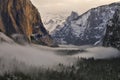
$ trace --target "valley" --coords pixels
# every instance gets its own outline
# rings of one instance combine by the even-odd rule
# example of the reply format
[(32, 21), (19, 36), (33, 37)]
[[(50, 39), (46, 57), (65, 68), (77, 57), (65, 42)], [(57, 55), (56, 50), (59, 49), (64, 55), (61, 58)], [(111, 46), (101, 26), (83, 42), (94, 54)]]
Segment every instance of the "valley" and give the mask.
[[(52, 0), (49, 4), (47, 0), (38, 0), (40, 1), (34, 0), (0, 0), (0, 80), (120, 80), (120, 22), (120, 2), (116, 2), (110, 1), (110, 2), (98, 1), (100, 6), (94, 5), (98, 7), (93, 7), (89, 4), (89, 6), (84, 7), (85, 10), (91, 7), (92, 8), (81, 14), (75, 11), (74, 12), (74, 8), (78, 7), (78, 2), (85, 2), (84, 4), (92, 3), (97, 3), (91, 0), (87, 1), (81, 1), (73, 0), (75, 1), (64, 0), (66, 1), (60, 0)], [(44, 17), (39, 14), (44, 12), (47, 7), (48, 11)], [(79, 3), (79, 6), (83, 6), (81, 3)], [(50, 7), (53, 9), (49, 12)], [(111, 2), (113, 2), (110, 4), (105, 4)], [(80, 7), (81, 12), (83, 12)], [(62, 8), (64, 8), (62, 12)], [(34, 1), (34, 6), (33, 4)]]

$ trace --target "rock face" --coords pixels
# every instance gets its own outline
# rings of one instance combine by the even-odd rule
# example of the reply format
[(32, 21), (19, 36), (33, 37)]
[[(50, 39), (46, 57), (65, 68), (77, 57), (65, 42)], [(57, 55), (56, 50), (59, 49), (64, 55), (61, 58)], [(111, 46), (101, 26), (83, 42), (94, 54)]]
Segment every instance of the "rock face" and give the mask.
[(77, 13), (73, 12), (71, 14), (67, 19), (65, 23), (63, 28), (54, 30), (55, 31), (51, 34), (55, 41), (60, 44), (65, 44), (82, 45), (92, 45), (99, 41), (104, 37), (106, 29), (106, 25), (109, 19), (110, 20), (112, 18), (116, 10), (120, 8), (120, 3), (113, 3), (113, 4), (101, 6), (96, 8), (94, 8), (79, 16)]
[(41, 19), (40, 15), (38, 11), (32, 4), (30, 0), (0, 0), (0, 31), (4, 33), (9, 36), (11, 36), (15, 34), (20, 34), (24, 35), (24, 37), (27, 41), (32, 42), (34, 42), (47, 45), (50, 46), (53, 44), (53, 41), (44, 27), (42, 22)]
[(112, 19), (110, 20), (109, 21), (107, 25), (106, 35), (105, 36), (103, 40), (103, 46), (109, 47), (113, 47), (119, 49), (120, 51), (120, 10), (119, 9), (117, 10), (116, 11)]

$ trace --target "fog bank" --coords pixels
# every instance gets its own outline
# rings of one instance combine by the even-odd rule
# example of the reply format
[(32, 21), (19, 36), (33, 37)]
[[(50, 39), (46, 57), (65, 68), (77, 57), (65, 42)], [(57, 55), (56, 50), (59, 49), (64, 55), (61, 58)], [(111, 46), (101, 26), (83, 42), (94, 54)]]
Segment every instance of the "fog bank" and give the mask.
[(120, 52), (116, 49), (111, 47), (106, 48), (108, 47), (93, 47), (95, 48), (90, 48), (86, 49), (86, 52), (80, 53), (72, 56), (76, 57), (80, 56), (79, 57), (87, 58), (91, 58), (92, 57), (96, 59), (102, 59), (115, 58), (120, 56)]
[(49, 66), (60, 63), (64, 63), (68, 63), (68, 61), (66, 62), (67, 58), (65, 58), (61, 56), (55, 55), (56, 54), (52, 51), (50, 51), (39, 49), (34, 47), (26, 46), (14, 45), (3, 43), (4, 44), (0, 44), (0, 57), (4, 57), (8, 59), (8, 58), (10, 59), (14, 59), (14, 58), (18, 60), (18, 61), (25, 62), (26, 64), (38, 66), (44, 66), (42, 65), (46, 66)]
[[(0, 45), (0, 58), (4, 58), (6, 64), (6, 62), (11, 64), (12, 63), (8, 61), (12, 60), (10, 61), (16, 60), (20, 62), (22, 62), (28, 65), (37, 66), (52, 67), (50, 66), (58, 65), (60, 63), (67, 65), (73, 63), (75, 58), (77, 59), (78, 57), (89, 58), (94, 57), (92, 58), (99, 59), (103, 59), (107, 58), (118, 57), (120, 53), (119, 52), (117, 49), (111, 48), (99, 47), (89, 48), (85, 49), (85, 52), (78, 52), (75, 54), (71, 55), (67, 55), (63, 56), (57, 55), (56, 50), (57, 49), (53, 50), (53, 47), (51, 51), (49, 48), (49, 50), (37, 47), (29, 46), (30, 45), (25, 46), (21, 46), (16, 44), (12, 44), (2, 43)], [(67, 47), (66, 50), (68, 50)]]

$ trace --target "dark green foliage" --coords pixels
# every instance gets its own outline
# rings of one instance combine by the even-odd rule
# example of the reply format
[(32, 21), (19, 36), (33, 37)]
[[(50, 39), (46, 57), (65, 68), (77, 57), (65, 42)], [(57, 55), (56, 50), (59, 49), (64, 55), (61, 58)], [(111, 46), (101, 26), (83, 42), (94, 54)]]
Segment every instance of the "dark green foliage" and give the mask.
[(49, 70), (51, 71), (47, 70), (46, 76), (47, 74), (48, 79), (45, 80), (119, 80), (120, 78), (120, 62), (119, 64), (120, 59), (116, 59), (100, 60), (95, 60), (91, 58), (92, 59), (84, 59), (81, 61), (82, 60), (78, 61), (75, 65), (69, 67), (61, 66), (61, 70), (59, 71), (55, 71)]
[(0, 76), (0, 80), (32, 80), (30, 76), (26, 75), (25, 74), (20, 72), (15, 72), (17, 73), (7, 73), (2, 76)]
[(58, 68), (52, 69), (43, 69), (41, 68), (34, 72), (26, 74), (24, 73), (19, 72), (15, 72), (11, 74), (4, 74), (4, 76), (0, 76), (0, 80), (8, 80), (9, 77), (9, 80), (120, 80), (120, 58), (106, 59), (102, 59), (96, 60), (93, 58), (89, 58), (91, 59), (78, 59), (78, 61), (74, 64), (70, 66), (65, 66), (62, 64), (60, 64), (56, 67)]

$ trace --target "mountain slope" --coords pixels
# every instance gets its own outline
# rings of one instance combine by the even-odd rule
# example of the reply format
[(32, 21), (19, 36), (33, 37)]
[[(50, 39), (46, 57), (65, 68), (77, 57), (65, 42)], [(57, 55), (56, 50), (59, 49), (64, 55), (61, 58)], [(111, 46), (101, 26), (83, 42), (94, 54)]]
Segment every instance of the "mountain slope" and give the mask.
[(50, 46), (53, 44), (52, 38), (50, 37), (48, 33), (44, 27), (42, 22), (41, 19), (41, 18), (38, 11), (35, 7), (36, 6), (33, 6), (30, 0), (0, 0), (0, 31), (1, 31), (8, 35), (9, 36), (11, 36), (15, 34), (21, 34), (25, 37), (23, 38), (29, 42), (33, 42), (32, 41), (39, 43), (38, 42), (41, 44), (44, 44)]
[(116, 11), (112, 19), (110, 20), (109, 21), (107, 25), (107, 28), (105, 36), (103, 40), (103, 46), (109, 47), (113, 47), (119, 49), (120, 51), (120, 10), (119, 9), (117, 10)]
[(60, 44), (65, 44), (82, 45), (86, 45), (90, 44), (91, 45), (95, 44), (95, 43), (103, 38), (105, 34), (106, 29), (106, 25), (108, 21), (108, 20), (112, 18), (114, 13), (115, 13), (116, 9), (119, 9), (120, 7), (120, 3), (112, 3), (114, 4), (99, 6), (101, 7), (94, 8), (79, 16), (78, 15), (77, 13), (73, 12), (72, 13), (68, 18), (65, 23), (63, 28), (58, 30), (57, 28), (53, 33), (54, 34), (51, 34), (55, 41)]

